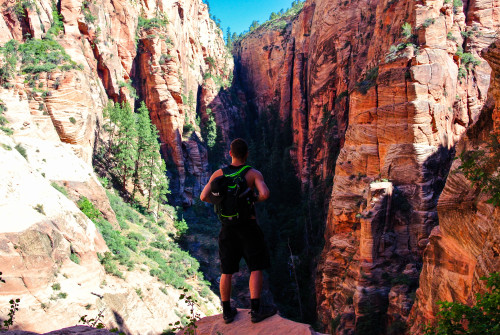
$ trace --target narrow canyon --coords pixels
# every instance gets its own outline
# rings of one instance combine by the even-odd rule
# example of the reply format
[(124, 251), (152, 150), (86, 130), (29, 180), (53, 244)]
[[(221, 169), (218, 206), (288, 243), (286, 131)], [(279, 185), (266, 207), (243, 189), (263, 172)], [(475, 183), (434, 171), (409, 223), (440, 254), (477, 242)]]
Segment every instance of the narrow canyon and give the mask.
[[(212, 172), (228, 162), (229, 142), (239, 136), (249, 141), (251, 164), (263, 172), (273, 195), (267, 203), (257, 205), (258, 218), (269, 244), (273, 266), (266, 274), (264, 300), (277, 305), (284, 318), (313, 325), (316, 331), (334, 334), (424, 334), (424, 326), (435, 321), (441, 300), (473, 305), (487, 287), (481, 277), (500, 271), (500, 216), (498, 147), (500, 117), (500, 0), (311, 0), (294, 2), (291, 8), (229, 41), (213, 18), (208, 5), (201, 0), (0, 0), (0, 174), (0, 278), (0, 320), (6, 320), (13, 296), (22, 299), (12, 328), (43, 333), (75, 325), (80, 317), (100, 315), (104, 325), (131, 334), (160, 334), (179, 319), (185, 324), (190, 311), (189, 303), (179, 298), (185, 286), (199, 301), (196, 310), (202, 317), (220, 313), (217, 282), (219, 274), (217, 247), (218, 223), (212, 209), (198, 199)], [(135, 111), (136, 119), (144, 106), (158, 134), (157, 166), (164, 165), (170, 191), (150, 201), (155, 188), (131, 176), (121, 184), (119, 163), (113, 163), (112, 144), (120, 138), (111, 112), (113, 104)], [(240, 308), (248, 308), (247, 276), (246, 269), (235, 280), (234, 299)], [(491, 187), (471, 179), (467, 166), (479, 166), (488, 174)], [(277, 319), (276, 330), (294, 326)], [(209, 330), (212, 318), (202, 319)]]

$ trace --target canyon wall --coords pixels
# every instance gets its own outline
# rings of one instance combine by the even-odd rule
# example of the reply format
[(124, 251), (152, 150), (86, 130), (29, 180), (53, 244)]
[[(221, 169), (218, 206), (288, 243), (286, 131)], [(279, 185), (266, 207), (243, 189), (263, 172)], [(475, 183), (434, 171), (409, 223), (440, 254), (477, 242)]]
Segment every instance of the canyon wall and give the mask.
[[(202, 115), (199, 123), (195, 116), (206, 110), (206, 105), (217, 102), (215, 97), (223, 84), (227, 85), (233, 65), (224, 45), (221, 31), (209, 17), (208, 8), (201, 0), (175, 1), (128, 1), (34, 0), (20, 1), (2, 0), (0, 21), (1, 37), (0, 83), (1, 115), (0, 146), (2, 181), (0, 185), (0, 252), (2, 279), (0, 302), (2, 316), (7, 315), (9, 298), (21, 298), (21, 305), (16, 317), (16, 327), (36, 331), (46, 331), (76, 324), (80, 315), (95, 317), (100, 310), (105, 310), (103, 322), (135, 334), (160, 333), (189, 309), (179, 298), (180, 290), (165, 286), (152, 276), (138, 271), (126, 272), (124, 280), (106, 274), (96, 254), (107, 252), (108, 248), (95, 226), (73, 203), (83, 196), (91, 200), (111, 224), (118, 224), (105, 192), (92, 168), (92, 159), (108, 136), (104, 129), (103, 109), (110, 102), (128, 102), (134, 106), (141, 100), (145, 102), (158, 129), (165, 159), (171, 162), (171, 187), (175, 193), (177, 203), (190, 204), (193, 196), (208, 179), (207, 152), (200, 130), (208, 116)], [(207, 300), (200, 312), (210, 314), (219, 308)], [(65, 188), (70, 195), (64, 197), (51, 184)], [(220, 118), (219, 111), (214, 107), (215, 118)], [(190, 184), (186, 185), (186, 174), (191, 176)]]
[[(302, 185), (311, 184), (315, 175), (325, 180), (334, 176), (332, 193), (322, 195), (330, 200), (324, 246), (318, 268), (316, 284), (319, 319), (331, 331), (348, 334), (354, 331), (370, 333), (404, 332), (417, 294), (415, 314), (429, 319), (436, 312), (435, 299), (451, 296), (440, 292), (436, 277), (428, 275), (429, 260), (441, 257), (430, 251), (429, 235), (438, 222), (438, 200), (445, 184), (457, 145), (467, 129), (489, 108), (487, 101), (491, 69), (479, 52), (494, 42), (499, 25), (499, 1), (423, 1), (307, 1), (301, 13), (285, 27), (273, 28), (272, 23), (262, 25), (237, 44), (235, 49), (237, 75), (248, 89), (247, 99), (263, 115), (272, 106), (278, 108), (281, 119), (292, 119), (294, 146), (291, 150)], [(455, 291), (465, 290), (467, 298), (482, 288), (478, 283), (478, 276), (499, 267), (494, 261), (475, 275), (476, 291), (459, 285)], [(424, 260), (424, 269), (420, 282), (431, 296), (415, 292)], [(438, 241), (439, 227), (431, 236), (431, 241)], [(480, 246), (471, 253), (478, 258)], [(485, 232), (495, 224), (485, 223)], [(474, 272), (469, 266), (468, 278)]]

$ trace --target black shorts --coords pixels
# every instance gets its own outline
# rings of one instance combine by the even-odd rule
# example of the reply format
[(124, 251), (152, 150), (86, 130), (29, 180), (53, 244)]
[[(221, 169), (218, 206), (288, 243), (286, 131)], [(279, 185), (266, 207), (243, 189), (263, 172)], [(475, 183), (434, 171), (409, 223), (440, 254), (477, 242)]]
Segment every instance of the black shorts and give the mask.
[(264, 239), (263, 233), (255, 219), (251, 219), (244, 222), (232, 225), (223, 225), (219, 235), (219, 253), (221, 264), (221, 272), (224, 274), (232, 274), (239, 271), (239, 264), (242, 257), (243, 257), (250, 271), (262, 270), (270, 267), (270, 259), (268, 249)]

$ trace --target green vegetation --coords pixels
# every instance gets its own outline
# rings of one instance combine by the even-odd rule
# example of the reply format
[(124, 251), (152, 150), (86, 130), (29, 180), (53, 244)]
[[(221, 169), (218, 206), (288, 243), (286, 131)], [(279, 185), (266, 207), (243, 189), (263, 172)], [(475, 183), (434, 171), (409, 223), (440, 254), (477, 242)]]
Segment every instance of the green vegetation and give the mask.
[(188, 294), (189, 290), (187, 289), (182, 290), (184, 293), (180, 295), (179, 300), (183, 300), (185, 304), (190, 307), (190, 315), (187, 316), (187, 322), (183, 323), (182, 320), (171, 323), (168, 325), (172, 328), (165, 332), (169, 334), (174, 334), (180, 330), (184, 330), (184, 334), (195, 335), (197, 327), (196, 322), (200, 319), (200, 315), (197, 313), (195, 313), (194, 306), (199, 304), (195, 297)]
[(372, 68), (367, 71), (364, 78), (359, 82), (356, 85), (358, 89), (362, 94), (366, 94), (371, 87), (375, 86), (377, 77), (378, 77), (378, 70), (379, 70), (378, 66), (373, 68)]
[(151, 19), (148, 19), (141, 16), (139, 16), (138, 21), (137, 30), (148, 30), (154, 28), (164, 28), (169, 22), (167, 16), (162, 13), (160, 13), (159, 17), (155, 17)]
[[(7, 111), (7, 108), (4, 102), (0, 98), (0, 129), (8, 135), (12, 135), (13, 132), (12, 129), (11, 129), (5, 126), (9, 123), (8, 121), (3, 115), (4, 112)], [(1, 73), (1, 68), (0, 67), (0, 71)], [(1, 78), (1, 74), (0, 75)]]
[(69, 120), (72, 124), (76, 124), (77, 121), (76, 120), (74, 117), (70, 117)]
[(82, 4), (82, 9), (81, 7), (82, 12), (84, 15), (84, 21), (88, 24), (92, 24), (95, 22), (96, 18), (92, 13), (89, 7), (90, 7), (91, 2), (88, 0), (84, 0)]
[(457, 78), (458, 78), (461, 83), (463, 81), (461, 80), (467, 77), (467, 69), (465, 67), (461, 66), (458, 69), (458, 73)]
[(53, 21), (47, 33), (47, 37), (51, 37), (55, 36), (55, 37), (59, 36), (62, 31), (64, 30), (63, 19), (62, 15), (58, 12), (57, 6), (56, 2), (52, 2), (52, 13)]
[(426, 335), (444, 335), (459, 334), (482, 335), (491, 335), (500, 333), (500, 277), (499, 273), (493, 273), (488, 277), (482, 277), (481, 280), (485, 280), (488, 291), (482, 294), (476, 294), (476, 305), (470, 306), (461, 303), (441, 301), (437, 303), (440, 307), (440, 311), (437, 314), (437, 321), (435, 325), (427, 325), (425, 332)]
[[(153, 218), (146, 217), (146, 221), (129, 205), (123, 202), (119, 197), (108, 191), (108, 196), (112, 207), (120, 220), (127, 220), (136, 227), (147, 227), (156, 240), (149, 244), (149, 248), (144, 244), (147, 240), (144, 235), (136, 231), (123, 232), (114, 228), (108, 221), (104, 219), (98, 209), (86, 198), (82, 197), (78, 203), (79, 208), (96, 224), (111, 252), (107, 252), (103, 255), (98, 256), (107, 273), (123, 278), (124, 274), (119, 270), (119, 265), (125, 266), (131, 271), (139, 258), (144, 256), (153, 262), (147, 263), (150, 268), (150, 274), (166, 284), (177, 288), (192, 287), (184, 280), (195, 277), (202, 280), (203, 276), (199, 271), (199, 263), (186, 252), (182, 250), (174, 243), (166, 240), (155, 223)], [(182, 220), (173, 224), (180, 229), (176, 234), (180, 236), (187, 228), (186, 222)]]
[(456, 42), (457, 39), (456, 39), (451, 32), (448, 32), (447, 35), (447, 39), (452, 41)]
[(412, 27), (410, 23), (406, 22), (402, 25), (402, 32), (403, 37), (408, 38), (410, 38), (412, 35)]
[(26, 149), (20, 144), (22, 143), (17, 143), (15, 147), (13, 148), (16, 149), (21, 155), (22, 156), (27, 160), (28, 158), (28, 154), (26, 154)]
[(202, 129), (202, 137), (203, 137), (208, 148), (210, 149), (214, 148), (215, 145), (217, 140), (217, 127), (213, 113), (211, 109), (207, 108), (207, 111), (208, 119), (203, 128)]
[(44, 206), (41, 204), (38, 204), (32, 208), (34, 209), (41, 214), (46, 215), (46, 213), (44, 211)]
[(463, 4), (462, 0), (453, 0), (453, 10), (454, 14), (458, 14), (459, 8), (463, 8)]
[(70, 260), (77, 264), (80, 264), (80, 259), (77, 254), (76, 254), (72, 252), (70, 255)]
[(471, 64), (473, 68), (481, 63), (480, 60), (476, 59), (471, 53), (467, 53), (463, 52), (463, 49), (460, 45), (457, 49), (456, 55), (460, 57), (462, 64), (468, 69)]
[(57, 290), (56, 291), (61, 289), (61, 287), (59, 283), (56, 283), (51, 286), (53, 290)]
[(490, 136), (489, 141), (486, 146), (486, 150), (471, 150), (462, 152), (460, 155), (461, 164), (458, 168), (472, 184), (492, 197), (487, 201), (495, 206), (500, 206), (500, 166), (498, 163), (500, 160), (500, 136), (495, 134)]
[(160, 155), (160, 147), (158, 141), (158, 132), (155, 126), (150, 122), (149, 112), (144, 103), (141, 104), (137, 114), (133, 113), (130, 105), (109, 104), (103, 113), (109, 119), (105, 127), (110, 134), (107, 151), (107, 163), (114, 167), (112, 171), (117, 177), (124, 191), (128, 180), (132, 178), (134, 186), (132, 193), (133, 200), (139, 184), (143, 186), (148, 192), (147, 199), (147, 209), (149, 210), (153, 200), (160, 203), (168, 192), (168, 181), (165, 174), (166, 166)]
[(139, 98), (137, 94), (136, 90), (132, 85), (131, 79), (126, 81), (118, 81), (119, 88), (125, 87), (128, 91), (130, 95), (130, 97), (134, 99), (138, 99)]
[(58, 185), (56, 182), (51, 182), (51, 186), (53, 187), (61, 193), (67, 197), (68, 197), (68, 193), (65, 187), (63, 186)]
[(19, 21), (23, 21), (26, 15), (26, 11), (27, 9), (31, 9), (33, 5), (33, 0), (16, 0), (13, 9), (14, 12), (18, 18)]
[[(16, 74), (17, 64), (17, 60), (21, 59), (21, 67), (20, 69), (22, 74), (31, 74), (36, 75), (42, 72), (51, 72), (57, 69), (61, 71), (68, 71), (74, 69), (81, 69), (81, 67), (74, 62), (59, 43), (51, 38), (50, 34), (44, 39), (28, 39), (25, 43), (20, 43), (15, 40), (11, 40), (2, 47), (0, 49), (6, 61), (0, 69), (0, 80), (4, 86), (9, 85), (8, 81)], [(26, 77), (31, 87), (35, 87), (35, 81), (31, 78)]]
[(269, 19), (265, 22), (259, 25), (259, 22), (254, 20), (251, 24), (248, 30), (242, 33), (237, 37), (234, 33), (231, 37), (232, 44), (244, 38), (244, 37), (260, 28), (274, 30), (283, 31), (286, 27), (302, 10), (306, 1), (294, 0), (291, 4), (290, 8), (286, 10), (282, 9), (278, 12), (271, 12)]
[(423, 28), (427, 28), (431, 25), (435, 23), (435, 19), (433, 18), (429, 18), (427, 19), (426, 19), (422, 25)]

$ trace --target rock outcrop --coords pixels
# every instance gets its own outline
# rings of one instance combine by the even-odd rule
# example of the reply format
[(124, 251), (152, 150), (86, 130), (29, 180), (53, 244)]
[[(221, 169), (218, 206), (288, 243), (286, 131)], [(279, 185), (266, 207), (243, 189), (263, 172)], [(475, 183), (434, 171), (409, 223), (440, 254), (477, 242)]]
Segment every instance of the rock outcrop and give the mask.
[[(275, 315), (258, 323), (252, 323), (250, 319), (249, 309), (238, 309), (238, 313), (233, 322), (229, 324), (225, 324), (222, 318), (222, 315), (216, 315), (200, 319), (196, 324), (197, 325), (196, 332), (201, 334), (212, 335), (220, 334), (231, 335), (243, 334), (254, 335), (292, 334), (301, 335), (321, 335), (320, 333), (316, 332), (308, 325), (295, 322), (285, 319), (277, 315)], [(189, 334), (189, 330), (179, 331), (179, 334)]]
[(329, 210), (325, 234), (325, 244), (318, 270), (316, 292), (320, 319), (332, 332), (334, 327), (341, 333), (373, 328), (400, 332), (404, 330), (413, 304), (424, 252), (432, 229), (438, 224), (437, 202), (446, 181), (456, 146), (468, 128), (478, 120), (486, 105), (491, 69), (479, 52), (492, 43), (498, 28), (498, 2), (463, 2), (351, 1), (307, 1), (301, 13), (284, 28), (276, 29), (265, 24), (240, 41), (235, 49), (237, 75), (248, 89), (247, 99), (264, 116), (270, 107), (277, 109), (282, 119), (291, 118), (294, 140), (292, 152), (296, 160), (298, 174), (304, 185), (310, 184), (315, 175), (326, 181), (335, 171)]
[[(438, 310), (437, 301), (453, 301), (470, 304), (475, 304), (475, 294), (485, 292), (485, 282), (479, 279), (500, 270), (500, 259), (498, 251), (500, 247), (500, 209), (489, 202), (492, 196), (470, 182), (459, 168), (464, 163), (458, 158), (452, 166), (445, 186), (438, 203), (439, 226), (433, 229), (429, 238), (430, 241), (424, 252), (423, 262), (416, 302), (411, 315), (415, 320), (411, 332), (418, 332), (423, 324), (432, 322)], [(482, 150), (488, 155), (492, 154), (487, 148), (492, 142), (491, 136), (499, 136), (500, 122), (500, 43), (498, 40), (482, 53), (492, 68), (491, 83), (488, 96), (491, 100), (485, 106), (477, 122), (467, 131), (466, 135), (456, 146), (457, 153)], [(493, 166), (482, 168), (498, 169), (498, 162), (493, 162)]]
[[(192, 196), (208, 178), (206, 146), (195, 118), (201, 109), (200, 103), (209, 104), (221, 85), (205, 85), (206, 97), (201, 97), (203, 81), (210, 82), (209, 74), (221, 81), (227, 81), (232, 70), (232, 58), (227, 56), (221, 31), (209, 17), (208, 8), (201, 0), (168, 1), (117, 1), (43, 0), (15, 1), (1, 0), (0, 4), (1, 54), (0, 102), (2, 117), (0, 135), (0, 146), (2, 180), (0, 184), (0, 261), (5, 283), (1, 285), (0, 302), (1, 316), (7, 315), (10, 298), (21, 298), (20, 310), (16, 315), (16, 327), (31, 331), (44, 332), (76, 324), (81, 315), (97, 316), (98, 311), (104, 310), (103, 323), (136, 334), (160, 333), (188, 311), (188, 306), (178, 299), (180, 291), (162, 284), (152, 276), (134, 272), (126, 273), (126, 281), (106, 274), (97, 256), (109, 249), (94, 225), (69, 198), (76, 200), (83, 196), (91, 200), (111, 224), (118, 223), (105, 192), (91, 166), (92, 159), (107, 136), (103, 129), (103, 109), (110, 102), (135, 104), (140, 100), (144, 100), (158, 129), (165, 158), (173, 163), (171, 185), (178, 203), (190, 204)], [(218, 308), (209, 302), (202, 310), (202, 314), (211, 314)], [(64, 187), (68, 193), (68, 198), (56, 190), (51, 183)], [(185, 188), (186, 173), (195, 182)], [(23, 158), (15, 148), (26, 153), (27, 159)]]

